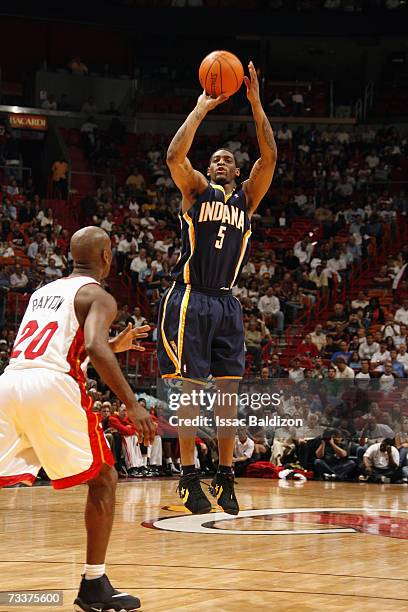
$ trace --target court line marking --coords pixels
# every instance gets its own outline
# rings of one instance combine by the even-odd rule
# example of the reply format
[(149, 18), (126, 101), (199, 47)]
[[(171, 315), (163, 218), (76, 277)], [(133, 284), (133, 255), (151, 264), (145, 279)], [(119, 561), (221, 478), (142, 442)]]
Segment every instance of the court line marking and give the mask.
[[(141, 563), (110, 563), (107, 565), (114, 567), (147, 567), (160, 569), (165, 568), (190, 569), (198, 569), (220, 571), (259, 572), (263, 573), (286, 574), (291, 574), (305, 576), (315, 576), (343, 578), (352, 578), (374, 580), (401, 581), (407, 583), (407, 578), (401, 578), (377, 576), (369, 576), (341, 574), (295, 571), (283, 570), (276, 570), (253, 568), (240, 568), (222, 567), (178, 565), (151, 564)], [(73, 565), (83, 566), (83, 562), (46, 560), (36, 560), (0, 560), (0, 564), (3, 563), (57, 564), (66, 565), (68, 564)]]
[(310, 535), (314, 534), (333, 535), (345, 533), (360, 534), (359, 530), (355, 528), (297, 529), (271, 530), (250, 530), (234, 529), (233, 523), (231, 528), (220, 529), (216, 526), (218, 522), (235, 521), (245, 518), (253, 518), (267, 516), (278, 516), (292, 514), (327, 513), (349, 513), (356, 512), (363, 513), (369, 516), (384, 512), (389, 513), (391, 518), (396, 514), (407, 514), (408, 510), (400, 509), (368, 507), (339, 507), (266, 508), (262, 509), (244, 510), (237, 515), (231, 515), (221, 512), (210, 515), (188, 515), (165, 517), (145, 521), (141, 524), (146, 527), (170, 532), (206, 535), (241, 536), (300, 535)]
[[(209, 593), (214, 592), (225, 592), (262, 593), (283, 593), (295, 595), (297, 594), (308, 595), (320, 595), (330, 597), (346, 597), (381, 600), (394, 601), (408, 601), (406, 598), (386, 597), (382, 597), (373, 595), (336, 593), (331, 593), (316, 591), (300, 591), (277, 589), (253, 589), (231, 588), (221, 588), (195, 587), (144, 587), (140, 585), (134, 586), (127, 586), (116, 585), (122, 590), (136, 590), (140, 592), (147, 591), (167, 590), (170, 591), (204, 591)], [(58, 588), (59, 591), (68, 592), (77, 591), (77, 587), (72, 588)]]

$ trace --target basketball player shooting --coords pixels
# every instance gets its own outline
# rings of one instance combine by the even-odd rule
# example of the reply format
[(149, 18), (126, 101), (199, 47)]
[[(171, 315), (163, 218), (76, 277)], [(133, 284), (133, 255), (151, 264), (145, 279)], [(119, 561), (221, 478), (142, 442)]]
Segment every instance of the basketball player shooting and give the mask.
[(89, 357), (98, 374), (127, 408), (128, 414), (147, 445), (153, 442), (155, 431), (150, 415), (136, 400), (133, 392), (122, 373), (114, 353), (136, 348), (132, 340), (146, 337), (149, 325), (135, 329), (129, 326), (114, 339), (109, 339), (109, 329), (118, 312), (115, 299), (99, 285), (110, 272), (112, 256), (109, 235), (98, 227), (85, 227), (72, 236), (71, 245), (74, 267), (71, 276), (50, 283), (33, 293), (18, 332), (9, 365), (0, 379), (0, 488), (21, 482), (32, 485), (42, 465), (56, 490), (88, 482), (88, 494), (85, 513), (87, 544), (85, 571), (73, 609), (79, 612), (132, 611), (140, 607), (140, 599), (113, 589), (105, 573), (105, 557), (113, 523), (117, 477), (113, 456), (107, 444), (96, 414), (92, 412), (92, 401), (86, 392), (86, 365)]
[[(240, 303), (231, 292), (248, 257), (251, 231), (251, 218), (270, 186), (275, 168), (277, 151), (272, 129), (261, 104), (257, 74), (254, 65), (249, 62), (249, 78), (245, 77), (247, 96), (252, 108), (260, 154), (247, 180), (239, 184), (240, 170), (231, 151), (223, 149), (216, 150), (211, 157), (206, 177), (192, 166), (187, 156), (198, 128), (208, 113), (226, 100), (227, 96), (223, 94), (214, 99), (204, 92), (198, 99), (196, 106), (174, 137), (168, 149), (167, 161), (172, 177), (182, 194), (182, 255), (171, 273), (175, 282), (163, 297), (159, 313), (158, 361), (162, 378), (178, 378), (183, 380), (183, 392), (190, 392), (211, 375), (216, 382), (220, 397), (230, 398), (238, 392), (239, 382), (244, 373), (244, 330)], [(195, 428), (182, 425), (185, 417), (193, 418), (199, 414), (199, 406), (193, 405), (178, 410), (180, 451), (183, 470), (178, 489), (185, 506), (193, 513), (205, 513), (211, 511), (211, 504), (201, 488), (199, 477), (194, 466)], [(211, 484), (210, 491), (225, 512), (235, 515), (240, 511), (235, 494), (232, 464), (235, 435), (235, 427), (218, 427), (219, 464), (218, 471)], [(216, 410), (218, 418), (235, 418), (237, 411), (236, 401), (220, 401)]]

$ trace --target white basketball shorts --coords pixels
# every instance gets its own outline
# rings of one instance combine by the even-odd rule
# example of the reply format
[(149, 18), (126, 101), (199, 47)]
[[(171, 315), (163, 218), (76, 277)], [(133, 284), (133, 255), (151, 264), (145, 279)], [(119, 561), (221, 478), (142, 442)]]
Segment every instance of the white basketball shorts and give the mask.
[(56, 490), (83, 483), (97, 476), (103, 464), (114, 465), (114, 459), (107, 443), (97, 415), (92, 412), (92, 399), (86, 394), (85, 387), (66, 374), (38, 368), (30, 370), (8, 371), (0, 377), (0, 487), (9, 486), (21, 482), (31, 485), (42, 465)]

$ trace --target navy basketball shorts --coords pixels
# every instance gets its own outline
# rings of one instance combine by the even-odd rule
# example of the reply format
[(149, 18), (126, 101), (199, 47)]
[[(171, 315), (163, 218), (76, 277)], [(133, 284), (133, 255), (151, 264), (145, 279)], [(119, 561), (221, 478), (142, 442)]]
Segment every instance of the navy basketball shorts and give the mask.
[(159, 308), (158, 329), (158, 361), (161, 378), (180, 378), (201, 381), (206, 381), (211, 374), (213, 378), (241, 379), (245, 370), (244, 331), (241, 304), (231, 293), (201, 288), (197, 289), (181, 283), (176, 283), (164, 294)]

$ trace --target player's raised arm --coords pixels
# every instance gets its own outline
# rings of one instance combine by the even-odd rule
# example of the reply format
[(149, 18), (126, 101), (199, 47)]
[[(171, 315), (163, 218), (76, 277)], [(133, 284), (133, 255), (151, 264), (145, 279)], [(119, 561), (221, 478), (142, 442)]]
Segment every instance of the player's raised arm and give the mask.
[(214, 99), (204, 92), (198, 98), (196, 106), (179, 129), (173, 138), (169, 146), (167, 153), (167, 164), (170, 170), (172, 178), (182, 193), (183, 199), (182, 207), (184, 212), (190, 207), (198, 194), (204, 191), (207, 186), (208, 182), (202, 173), (193, 168), (187, 156), (192, 144), (196, 131), (208, 112), (229, 98), (223, 94)]
[(250, 176), (243, 184), (243, 188), (247, 199), (249, 212), (250, 216), (255, 211), (262, 199), (269, 189), (273, 176), (275, 168), (277, 156), (277, 149), (272, 128), (262, 107), (259, 94), (259, 86), (257, 74), (254, 65), (250, 61), (249, 66), (250, 78), (244, 77), (247, 90), (247, 96), (251, 105), (256, 127), (256, 131), (260, 152), (260, 156), (254, 165), (251, 171)]
[(79, 322), (83, 328), (84, 334), (85, 349), (96, 371), (113, 392), (126, 406), (130, 418), (148, 443), (153, 441), (155, 431), (149, 413), (138, 403), (130, 386), (124, 377), (113, 351), (108, 342), (110, 327), (117, 314), (117, 306), (114, 298), (97, 285), (91, 284), (80, 289), (75, 299), (75, 308)]

